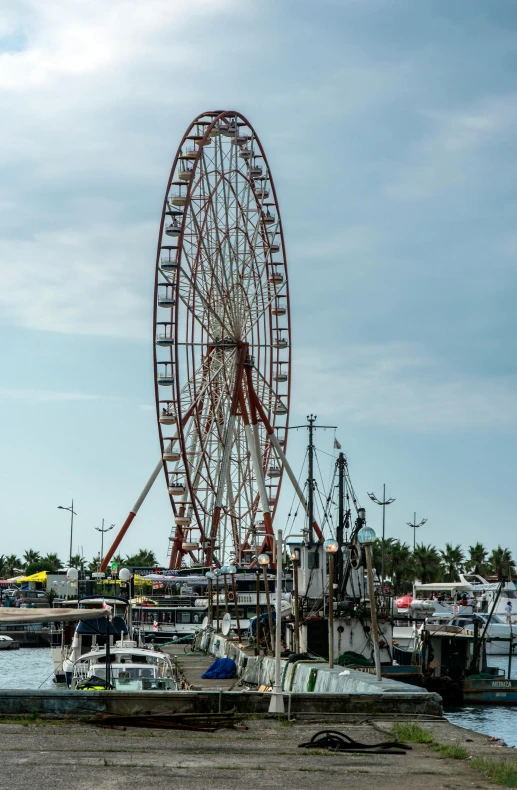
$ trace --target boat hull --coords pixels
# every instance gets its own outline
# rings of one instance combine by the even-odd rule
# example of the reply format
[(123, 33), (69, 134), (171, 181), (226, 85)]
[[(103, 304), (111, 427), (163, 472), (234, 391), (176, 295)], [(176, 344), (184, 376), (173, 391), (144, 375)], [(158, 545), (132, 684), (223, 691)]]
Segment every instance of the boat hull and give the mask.
[(517, 706), (517, 681), (498, 678), (492, 679), (467, 679), (461, 682), (461, 687), (463, 698), (463, 704), (468, 705), (494, 705)]

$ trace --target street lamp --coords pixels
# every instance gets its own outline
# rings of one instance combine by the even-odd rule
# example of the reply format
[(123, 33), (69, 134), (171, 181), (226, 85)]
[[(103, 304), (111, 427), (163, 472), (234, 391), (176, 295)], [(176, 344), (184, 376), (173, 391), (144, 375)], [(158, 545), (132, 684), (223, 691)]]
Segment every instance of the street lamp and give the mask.
[(294, 598), (295, 629), (294, 636), (294, 651), (296, 655), (300, 652), (299, 639), (299, 611), (298, 588), (298, 554), (296, 549), (292, 549), (290, 554), (293, 565)]
[(276, 595), (275, 650), (275, 674), (269, 710), (270, 713), (284, 713), (284, 702), (282, 690), (281, 671), (281, 614), (282, 592), (282, 563), (283, 555), (282, 530), (278, 530), (277, 534), (276, 547), (277, 568)]
[(219, 631), (219, 592), (219, 577), (221, 574), (221, 569), (216, 568), (213, 572), (215, 578), (216, 586), (216, 616), (217, 626), (216, 630)]
[(211, 571), (207, 571), (206, 576), (208, 580), (208, 591), (209, 613), (209, 623), (212, 628), (213, 625), (213, 600), (212, 583), (215, 577)]
[(262, 567), (265, 587), (266, 601), (268, 616), (270, 643), (272, 647), (273, 641), (273, 632), (272, 615), (270, 601), (267, 573), (267, 569), (269, 565), (270, 559), (267, 554), (260, 554), (257, 559), (257, 563)]
[(333, 618), (333, 584), (334, 554), (339, 551), (339, 546), (336, 540), (332, 539), (327, 539), (323, 545), (323, 547), (328, 556), (329, 567), (328, 576), (328, 588), (329, 610), (329, 631), (328, 635), (329, 653), (329, 668), (332, 669), (334, 665), (334, 636), (333, 629), (334, 625)]
[(416, 524), (416, 512), (414, 512), (414, 518), (413, 523), (409, 522), (406, 522), (409, 527), (413, 528), (414, 532), (414, 541), (413, 552), (415, 551), (416, 543), (416, 529), (422, 526), (426, 523), (428, 519), (422, 519), (421, 523)]
[(379, 643), (379, 639), (373, 578), (372, 555), (372, 544), (376, 539), (376, 533), (372, 528), (365, 525), (359, 531), (357, 535), (357, 539), (364, 547), (366, 559), (369, 597), (370, 601), (371, 618), (374, 647), (374, 655), (377, 679), (380, 683), (382, 679), (381, 673)]
[(73, 547), (72, 549), (73, 533), (73, 517), (78, 514), (73, 510), (74, 505), (73, 504), (73, 498), (71, 507), (58, 506), (58, 509), (68, 510), (71, 513), (70, 538), (69, 565), (72, 566), (72, 555)]
[(102, 527), (95, 527), (95, 529), (101, 533), (101, 548), (99, 568), (102, 563), (103, 559), (103, 544), (104, 534), (111, 530), (115, 527), (115, 524), (111, 524), (108, 528), (104, 528), (104, 518), (102, 518)]
[(237, 567), (234, 565), (229, 565), (227, 569), (228, 574), (231, 576), (232, 587), (232, 591), (234, 602), (237, 630), (238, 637), (240, 642), (240, 625), (238, 605), (236, 589), (235, 580), (235, 575), (237, 572)]
[(384, 594), (385, 572), (385, 507), (393, 503), (396, 499), (390, 498), (386, 500), (386, 485), (383, 483), (383, 496), (382, 501), (377, 498), (373, 492), (368, 494), (371, 500), (377, 504), (382, 506), (382, 533), (381, 556), (381, 576), (382, 590)]
[(227, 575), (229, 570), (227, 565), (223, 565), (220, 570), (223, 577), (223, 581), (225, 596), (225, 614), (229, 614), (228, 602), (228, 598)]

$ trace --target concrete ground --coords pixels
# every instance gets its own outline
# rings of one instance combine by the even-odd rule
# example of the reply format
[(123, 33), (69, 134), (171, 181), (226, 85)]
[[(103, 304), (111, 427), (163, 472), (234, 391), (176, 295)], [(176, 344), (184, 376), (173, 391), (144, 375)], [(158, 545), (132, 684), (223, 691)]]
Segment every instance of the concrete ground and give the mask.
[[(288, 790), (313, 790), (318, 783), (327, 790), (342, 790), (348, 781), (360, 783), (363, 790), (413, 790), (424, 785), (426, 790), (488, 790), (494, 787), (465, 761), (444, 759), (426, 745), (415, 744), (405, 756), (315, 753), (297, 748), (300, 742), (309, 740), (314, 733), (326, 727), (343, 731), (357, 740), (370, 743), (392, 739), (391, 722), (306, 724), (287, 725), (271, 720), (250, 720), (246, 731), (221, 730), (213, 734), (175, 731), (127, 729), (123, 731), (64, 721), (18, 724), (4, 719), (0, 722), (0, 790), (91, 790), (118, 790), (130, 786), (179, 787), (183, 790), (254, 790), (258, 787)], [(423, 723), (439, 742), (460, 744), (472, 754), (511, 757), (517, 760), (517, 751), (495, 746), (488, 738), (456, 727), (444, 721)]]

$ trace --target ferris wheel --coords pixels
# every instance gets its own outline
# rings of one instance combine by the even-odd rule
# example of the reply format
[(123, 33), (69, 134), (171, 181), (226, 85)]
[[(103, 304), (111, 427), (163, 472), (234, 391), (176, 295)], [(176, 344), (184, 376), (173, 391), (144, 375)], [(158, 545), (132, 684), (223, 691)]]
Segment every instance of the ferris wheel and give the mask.
[(261, 551), (272, 551), (272, 520), (277, 506), (285, 458), (290, 396), (291, 340), (287, 266), (280, 214), (271, 172), (263, 148), (251, 124), (236, 111), (216, 111), (197, 116), (183, 136), (170, 173), (162, 212), (156, 263), (154, 320), (155, 332), (154, 356), (156, 404), (163, 466), (174, 518), (170, 542), (170, 568), (178, 568), (183, 564), (221, 564), (229, 559), (248, 566)]

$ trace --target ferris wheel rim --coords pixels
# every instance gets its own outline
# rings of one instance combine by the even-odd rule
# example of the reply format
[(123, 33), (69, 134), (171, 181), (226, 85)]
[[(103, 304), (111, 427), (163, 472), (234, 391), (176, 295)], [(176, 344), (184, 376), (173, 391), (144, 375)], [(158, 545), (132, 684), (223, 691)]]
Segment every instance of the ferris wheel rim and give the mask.
[[(193, 120), (184, 134), (175, 156), (168, 180), (164, 199), (157, 247), (155, 285), (155, 294), (153, 324), (156, 338), (156, 329), (159, 324), (158, 317), (158, 294), (161, 252), (165, 247), (163, 240), (169, 195), (182, 153), (182, 149), (194, 128), (202, 122), (206, 126), (202, 140), (208, 139), (216, 126), (226, 119), (232, 119), (245, 125), (252, 133), (253, 142), (258, 146), (267, 174), (267, 180), (273, 199), (269, 204), (275, 206), (277, 220), (277, 233), (280, 238), (280, 248), (282, 252), (282, 265), (285, 272), (285, 287), (282, 297), (285, 301), (285, 309), (286, 333), (289, 339), (289, 357), (285, 363), (287, 392), (282, 397), (286, 402), (287, 410), (284, 416), (284, 423), (280, 427), (284, 432), (284, 443), (286, 442), (289, 419), (289, 408), (291, 393), (291, 335), (290, 306), (284, 233), (276, 189), (264, 148), (252, 125), (241, 113), (232, 110), (203, 112)], [(188, 492), (192, 487), (191, 472), (186, 454), (187, 448), (184, 431), (189, 416), (188, 409), (184, 412), (182, 401), (181, 381), (178, 373), (180, 366), (179, 328), (178, 311), (176, 311), (173, 319), (171, 314), (171, 333), (174, 332), (174, 345), (171, 349), (171, 368), (176, 371), (174, 382), (176, 417), (176, 440), (180, 448)], [(188, 182), (184, 207), (182, 212), (181, 231), (178, 236), (176, 250), (176, 257), (178, 261), (182, 259), (187, 217), (187, 206), (191, 205), (194, 176)], [(163, 457), (166, 439), (160, 421), (160, 399), (157, 376), (155, 374), (155, 396), (160, 439)], [(198, 145), (196, 156), (192, 160), (192, 172), (195, 173), (198, 164), (203, 157), (204, 143)], [(175, 288), (176, 305), (180, 303), (180, 277), (176, 276)], [(198, 526), (201, 524), (194, 496), (191, 496), (190, 505), (196, 515)], [(274, 507), (278, 504), (282, 477), (280, 475), (276, 489)], [(271, 307), (264, 309), (263, 315), (268, 311), (270, 340), (272, 336)], [(173, 512), (177, 517), (178, 502), (170, 495)], [(154, 363), (155, 373), (159, 364), (155, 341), (154, 346)], [(167, 481), (169, 477), (168, 462), (164, 458), (163, 465)], [(270, 357), (270, 383), (272, 379), (273, 355)], [(265, 269), (270, 269), (272, 260), (265, 262)], [(211, 115), (211, 121), (207, 123), (206, 117)], [(206, 537), (200, 529), (202, 537)]]

